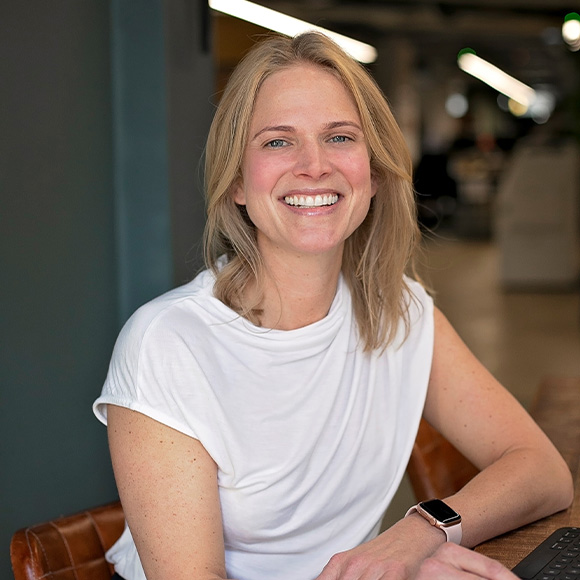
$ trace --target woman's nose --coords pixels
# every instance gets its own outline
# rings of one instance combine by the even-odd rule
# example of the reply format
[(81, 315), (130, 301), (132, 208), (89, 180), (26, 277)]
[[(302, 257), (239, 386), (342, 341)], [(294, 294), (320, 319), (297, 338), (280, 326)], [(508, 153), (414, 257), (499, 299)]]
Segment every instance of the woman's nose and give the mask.
[(331, 172), (331, 164), (327, 153), (324, 149), (323, 144), (317, 143), (304, 143), (299, 148), (297, 152), (297, 157), (294, 171), (296, 175), (305, 175), (314, 179), (319, 179)]

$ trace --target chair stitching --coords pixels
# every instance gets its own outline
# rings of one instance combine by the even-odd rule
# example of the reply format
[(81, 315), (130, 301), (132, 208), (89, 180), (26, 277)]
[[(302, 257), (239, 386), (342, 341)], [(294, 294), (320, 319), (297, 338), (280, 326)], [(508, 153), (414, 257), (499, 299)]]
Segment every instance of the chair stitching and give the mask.
[[(29, 540), (29, 535), (37, 539), (37, 542), (47, 562), (48, 560), (47, 554), (43, 544), (39, 536), (30, 529), (27, 529), (26, 532), (27, 544), (30, 552), (32, 555), (32, 550), (31, 543)], [(45, 578), (52, 577), (52, 571), (42, 574), (39, 578), (39, 580)]]
[[(71, 564), (71, 566), (62, 568), (57, 572), (63, 572), (72, 570), (76, 579), (78, 580), (77, 569), (78, 568), (74, 563), (68, 542), (60, 530), (54, 522), (49, 522), (49, 525), (57, 530), (63, 541), (67, 550)], [(25, 534), (26, 540), (30, 555), (32, 552), (32, 546), (29, 538), (33, 537), (37, 539), (37, 543), (41, 550), (47, 562), (49, 561), (45, 548), (39, 536), (31, 529), (26, 529)], [(88, 511), (84, 513), (88, 516), (95, 529), (104, 552), (105, 549), (102, 536), (93, 517)], [(50, 570), (38, 577), (38, 580), (49, 578), (54, 576), (54, 571)], [(83, 566), (89, 565), (101, 561), (100, 557), (94, 558), (83, 563)]]
[(104, 554), (105, 552), (106, 554), (106, 550), (104, 541), (99, 528), (93, 516), (93, 514), (87, 511), (86, 514), (90, 520), (94, 528), (102, 548)]
[(59, 534), (62, 539), (65, 546), (72, 566), (71, 567), (75, 580), (79, 580), (77, 572), (77, 568), (75, 565), (73, 556), (68, 542), (61, 530), (56, 524), (51, 522), (51, 526), (55, 528)]
[[(30, 530), (26, 530), (27, 538), (27, 542), (30, 549), (31, 544), (28, 540), (28, 534), (36, 538), (41, 549), (46, 558), (47, 554), (42, 543), (38, 535)], [(65, 572), (71, 570), (74, 572), (75, 576), (78, 580), (78, 577), (76, 571), (80, 566), (75, 566), (75, 565), (71, 558), (72, 566), (64, 567), (58, 570), (58, 572)], [(94, 563), (99, 562), (102, 558), (93, 558), (82, 563), (81, 567), (84, 567)], [(54, 576), (55, 571), (49, 571), (38, 577), (38, 580), (42, 580)], [(70, 557), (68, 545), (65, 540), (66, 547)], [(53, 523), (50, 523), (51, 526), (56, 527)], [(60, 530), (56, 528), (61, 536)]]
[[(92, 564), (100, 561), (100, 558), (97, 559), (94, 559), (83, 562), (81, 566), (74, 566), (64, 567), (58, 570), (57, 573), (66, 572), (70, 570), (74, 571), (76, 577), (76, 571), (77, 569), (86, 567)], [(50, 571), (38, 577), (38, 580), (42, 580), (49, 577), (53, 577), (56, 571)]]

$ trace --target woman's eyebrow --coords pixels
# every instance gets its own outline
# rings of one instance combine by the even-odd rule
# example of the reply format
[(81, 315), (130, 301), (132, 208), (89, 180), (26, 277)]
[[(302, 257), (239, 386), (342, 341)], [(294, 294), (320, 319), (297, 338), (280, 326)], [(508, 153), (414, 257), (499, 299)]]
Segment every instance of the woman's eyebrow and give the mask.
[(272, 131), (279, 132), (286, 132), (286, 133), (295, 131), (294, 127), (286, 125), (277, 125), (273, 126), (267, 126), (258, 131), (253, 137), (252, 139), (255, 139), (264, 133)]
[(344, 120), (346, 121), (336, 121), (329, 123), (325, 126), (325, 129), (329, 130), (344, 127), (354, 127), (362, 131), (362, 128), (358, 122), (352, 121)]

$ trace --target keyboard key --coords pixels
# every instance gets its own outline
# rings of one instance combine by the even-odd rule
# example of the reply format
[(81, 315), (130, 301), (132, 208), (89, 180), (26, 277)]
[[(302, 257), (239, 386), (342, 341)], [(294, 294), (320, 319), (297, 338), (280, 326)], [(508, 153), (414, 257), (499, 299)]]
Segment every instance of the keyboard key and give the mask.
[(539, 545), (514, 568), (513, 572), (522, 580), (580, 580), (580, 528), (563, 528), (554, 532)]

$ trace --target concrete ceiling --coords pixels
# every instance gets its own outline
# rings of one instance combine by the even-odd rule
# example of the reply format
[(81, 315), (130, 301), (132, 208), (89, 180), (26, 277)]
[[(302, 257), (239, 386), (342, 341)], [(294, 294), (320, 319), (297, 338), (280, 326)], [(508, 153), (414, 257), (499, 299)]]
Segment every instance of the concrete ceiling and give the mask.
[(475, 49), (478, 55), (492, 62), (526, 83), (533, 85), (548, 84), (557, 86), (562, 93), (569, 90), (579, 69), (580, 52), (570, 53), (563, 44), (560, 33), (564, 16), (569, 12), (580, 10), (578, 3), (570, 0), (405, 0), (397, 1), (375, 0), (254, 0), (260, 4), (376, 45), (381, 59), (381, 44), (393, 37), (409, 39), (416, 48), (419, 61), (427, 68), (435, 63), (454, 64), (458, 51), (467, 46)]
[(412, 0), (257, 0), (257, 3), (300, 17), (314, 19), (320, 24), (359, 31), (363, 34), (373, 36), (394, 32), (431, 32), (451, 34), (505, 34), (523, 37), (534, 36), (547, 27), (560, 25), (565, 14), (578, 9), (577, 2), (565, 0)]

